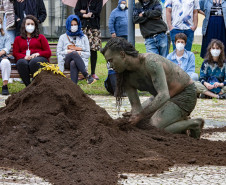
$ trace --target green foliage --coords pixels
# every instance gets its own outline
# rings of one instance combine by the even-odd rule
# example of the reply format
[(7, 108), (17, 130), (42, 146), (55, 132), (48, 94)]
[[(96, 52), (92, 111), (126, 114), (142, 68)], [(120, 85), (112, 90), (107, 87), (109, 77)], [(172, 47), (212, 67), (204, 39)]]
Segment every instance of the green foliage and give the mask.
[[(78, 85), (82, 88), (85, 93), (91, 95), (109, 95), (104, 86), (104, 81), (106, 78), (108, 73), (106, 65), (106, 62), (103, 56), (99, 51), (98, 54), (98, 59), (97, 64), (96, 73), (100, 79), (95, 83), (91, 85), (88, 85), (85, 80), (79, 81)], [(193, 52), (194, 52), (196, 59), (196, 73), (198, 73), (199, 75), (200, 68), (203, 61), (203, 60), (200, 56), (201, 46), (197, 44), (193, 44), (192, 51)], [(19, 92), (20, 91), (25, 87), (25, 85), (20, 83), (21, 82), (14, 82), (13, 84), (9, 84), (9, 88), (10, 94)], [(135, 47), (140, 53), (144, 53), (146, 52), (145, 45), (142, 43), (136, 43)], [(148, 95), (145, 93), (140, 93), (140, 95)], [(105, 41), (102, 45), (104, 47), (106, 43)], [(172, 52), (172, 46), (171, 44), (170, 52)], [(2, 81), (0, 81), (0, 85), (2, 86)], [(89, 73), (90, 71), (90, 64), (89, 66)], [(1, 93), (1, 89), (0, 91)]]

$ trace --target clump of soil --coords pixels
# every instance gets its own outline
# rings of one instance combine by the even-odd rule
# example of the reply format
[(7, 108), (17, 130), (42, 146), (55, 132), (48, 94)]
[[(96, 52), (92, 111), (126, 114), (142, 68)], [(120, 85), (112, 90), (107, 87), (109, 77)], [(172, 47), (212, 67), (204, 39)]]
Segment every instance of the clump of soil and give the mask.
[(104, 109), (100, 107), (91, 99), (76, 85), (70, 80), (63, 77), (46, 72), (43, 72), (36, 77), (32, 84), (20, 92), (8, 98), (6, 102), (6, 107), (0, 109), (0, 167), (11, 167), (28, 170), (41, 177), (49, 180), (49, 182), (59, 185), (68, 185), (83, 184), (87, 185), (116, 184), (118, 179), (118, 174), (123, 172), (156, 173), (160, 172), (175, 164), (222, 165), (226, 165), (226, 143), (221, 141), (213, 142), (205, 140), (196, 140), (183, 135), (177, 135), (169, 134), (154, 128), (148, 131), (139, 129), (128, 124), (127, 120), (121, 118), (114, 121)]

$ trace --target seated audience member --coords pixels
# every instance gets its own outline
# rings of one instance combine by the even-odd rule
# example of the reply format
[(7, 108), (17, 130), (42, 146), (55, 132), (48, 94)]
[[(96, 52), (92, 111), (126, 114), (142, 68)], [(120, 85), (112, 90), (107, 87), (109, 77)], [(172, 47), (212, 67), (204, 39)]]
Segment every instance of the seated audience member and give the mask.
[[(39, 33), (38, 23), (37, 18), (31, 15), (27, 15), (24, 19), (21, 26), (21, 35), (16, 37), (14, 42), (13, 49), (13, 54), (15, 57), (17, 61), (17, 68), (21, 78), (26, 86), (27, 86), (31, 83), (29, 78), (34, 76), (33, 75), (40, 67), (39, 61), (40, 62), (47, 62), (51, 55), (51, 51), (47, 40), (44, 35), (40, 34)], [(29, 75), (31, 74), (32, 76)]]
[(71, 15), (67, 18), (66, 23), (66, 33), (60, 36), (57, 47), (57, 51), (58, 63), (59, 67), (62, 72), (64, 71), (64, 68), (69, 69), (70, 69), (71, 76), (71, 80), (75, 83), (77, 84), (78, 80), (78, 76), (79, 70), (87, 80), (87, 83), (90, 84), (94, 83), (96, 81), (92, 76), (88, 74), (87, 69), (88, 64), (90, 55), (90, 48), (88, 39), (81, 29), (81, 22), (78, 16), (76, 15)]
[(11, 47), (10, 39), (8, 35), (4, 32), (2, 23), (2, 19), (0, 17), (0, 68), (2, 75), (3, 84), (2, 89), (2, 95), (7, 95), (9, 94), (8, 87), (9, 86), (7, 86), (11, 71), (11, 65), (9, 60), (8, 59), (7, 54), (9, 54)]
[(200, 70), (200, 77), (198, 82), (194, 82), (197, 88), (197, 93), (200, 93), (214, 98), (225, 99), (226, 99), (226, 63), (224, 50), (224, 46), (222, 42), (218, 40), (214, 39), (213, 39), (208, 46), (206, 56)]
[(186, 50), (185, 47), (187, 40), (187, 36), (183, 33), (177, 33), (175, 37), (175, 41), (176, 49), (171, 53), (167, 56), (167, 60), (168, 59), (179, 66), (190, 76), (193, 81), (198, 81), (198, 75), (199, 74), (195, 73), (195, 57), (193, 53), (189, 51)]

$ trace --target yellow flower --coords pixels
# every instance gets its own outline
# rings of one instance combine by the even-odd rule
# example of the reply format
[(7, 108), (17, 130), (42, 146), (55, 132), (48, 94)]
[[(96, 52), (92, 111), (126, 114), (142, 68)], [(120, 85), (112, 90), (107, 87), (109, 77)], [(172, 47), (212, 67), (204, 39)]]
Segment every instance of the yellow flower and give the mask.
[(56, 64), (45, 63), (39, 62), (42, 67), (43, 65), (43, 68), (39, 68), (39, 70), (34, 73), (33, 77), (37, 76), (41, 71), (53, 71), (54, 74), (59, 74), (65, 77), (67, 77), (62, 73), (64, 72), (60, 71), (59, 66)]

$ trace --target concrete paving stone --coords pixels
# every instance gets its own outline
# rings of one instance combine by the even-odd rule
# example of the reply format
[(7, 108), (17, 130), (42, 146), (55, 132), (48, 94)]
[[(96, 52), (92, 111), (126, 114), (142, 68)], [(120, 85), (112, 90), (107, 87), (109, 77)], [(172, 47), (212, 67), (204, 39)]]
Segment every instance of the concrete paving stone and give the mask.
[[(224, 166), (205, 166), (201, 167), (197, 166), (174, 166), (173, 168), (169, 168), (173, 176), (169, 176), (169, 172), (165, 172), (162, 174), (158, 174), (157, 177), (149, 176), (147, 174), (143, 175), (139, 175), (135, 176), (130, 174), (123, 174), (128, 176), (127, 182), (133, 181), (137, 182), (135, 181), (142, 179), (143, 183), (156, 184), (192, 184), (192, 185), (196, 184), (200, 185), (201, 184), (205, 185), (216, 184), (224, 185), (226, 181), (226, 174), (225, 176), (226, 171), (226, 167)], [(127, 185), (127, 183), (124, 183), (121, 179), (118, 184)], [(178, 179), (178, 175), (182, 177), (179, 177)], [(207, 173), (204, 172), (207, 171)], [(184, 174), (179, 174), (182, 173)]]

